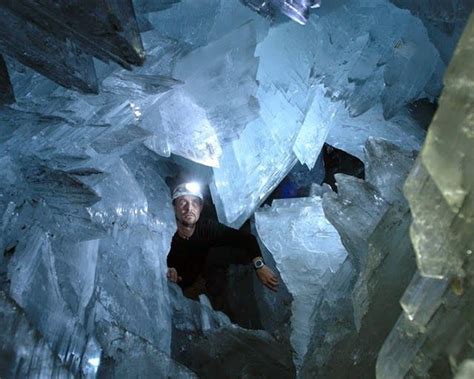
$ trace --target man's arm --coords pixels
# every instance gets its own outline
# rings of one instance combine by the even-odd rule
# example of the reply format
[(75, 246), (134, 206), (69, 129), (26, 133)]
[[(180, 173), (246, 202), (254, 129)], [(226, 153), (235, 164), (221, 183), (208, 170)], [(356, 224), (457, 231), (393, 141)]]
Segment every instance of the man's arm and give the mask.
[(178, 270), (175, 268), (179, 266), (177, 256), (175, 249), (173, 249), (173, 242), (171, 245), (170, 251), (167, 256), (167, 267), (168, 265), (167, 275), (168, 279), (173, 282), (176, 283), (180, 282), (182, 279), (182, 277), (178, 275)]
[[(270, 289), (274, 291), (277, 291), (278, 286), (279, 282), (277, 277), (273, 272), (268, 266), (264, 265), (263, 267), (256, 269), (256, 272), (257, 276), (262, 283), (263, 284)], [(264, 259), (261, 257), (257, 257), (252, 260), (253, 265), (258, 259)]]
[[(207, 227), (211, 243), (215, 246), (223, 246), (228, 245), (239, 248), (247, 252), (247, 261), (236, 261), (231, 263), (243, 264), (247, 264), (251, 262), (255, 267), (254, 263), (258, 260), (263, 260), (260, 248), (254, 235), (243, 231), (234, 229), (221, 224), (210, 221), (206, 227)], [(256, 269), (257, 276), (262, 283), (271, 290), (276, 291), (278, 286), (278, 278), (268, 266), (264, 265), (263, 267)]]
[(247, 264), (256, 258), (261, 257), (261, 251), (256, 239), (253, 235), (244, 231), (234, 229), (210, 220), (206, 220), (206, 224), (203, 225), (205, 229), (204, 233), (206, 233), (211, 245), (214, 247), (221, 246), (231, 246), (245, 250), (247, 253), (246, 258), (247, 262), (237, 262), (241, 264)]
[(182, 277), (178, 275), (178, 273), (176, 269), (172, 267), (167, 269), (167, 276), (169, 280), (175, 283), (182, 281)]

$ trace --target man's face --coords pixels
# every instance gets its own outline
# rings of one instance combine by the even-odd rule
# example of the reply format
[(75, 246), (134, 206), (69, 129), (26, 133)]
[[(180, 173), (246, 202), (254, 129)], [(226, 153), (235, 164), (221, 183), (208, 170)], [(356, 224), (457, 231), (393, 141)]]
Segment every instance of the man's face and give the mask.
[(177, 220), (182, 224), (186, 226), (191, 226), (195, 224), (199, 219), (202, 209), (202, 203), (201, 199), (196, 196), (190, 195), (184, 195), (177, 198), (174, 205), (175, 213)]

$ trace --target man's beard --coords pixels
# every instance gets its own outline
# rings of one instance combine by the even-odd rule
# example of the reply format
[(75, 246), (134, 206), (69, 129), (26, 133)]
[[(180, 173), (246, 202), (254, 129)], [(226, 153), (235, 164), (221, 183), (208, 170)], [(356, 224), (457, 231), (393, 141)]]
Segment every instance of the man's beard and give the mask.
[(190, 222), (189, 222), (183, 219), (181, 220), (177, 219), (178, 222), (185, 227), (190, 227), (194, 226), (197, 222), (198, 221)]

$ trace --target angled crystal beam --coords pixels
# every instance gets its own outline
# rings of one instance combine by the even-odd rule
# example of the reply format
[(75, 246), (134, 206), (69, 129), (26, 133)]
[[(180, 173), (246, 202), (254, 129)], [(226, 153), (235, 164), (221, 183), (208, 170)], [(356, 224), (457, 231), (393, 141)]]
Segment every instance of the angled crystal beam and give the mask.
[(472, 164), (474, 160), (474, 75), (474, 16), (472, 13), (443, 81), (445, 85), (438, 110), (430, 126), (424, 147), (404, 186), (404, 192), (410, 205), (413, 218), (410, 235), (416, 256), (419, 273), (414, 277), (401, 301), (404, 311), (379, 352), (375, 373), (379, 378), (442, 377), (444, 371), (441, 362), (449, 362), (455, 367), (466, 358), (472, 356), (474, 293), (474, 202), (473, 198), (474, 184)]
[(128, 69), (132, 65), (143, 65), (145, 54), (140, 35), (139, 30), (131, 0), (120, 1), (106, 0), (91, 1), (85, 0), (74, 0), (66, 2), (59, 2), (51, 0), (7, 0), (2, 3), (18, 16), (31, 22), (62, 40), (69, 39), (78, 44), (82, 50), (105, 61), (112, 60)]
[(61, 40), (53, 34), (47, 32), (32, 23), (26, 21), (9, 9), (2, 3), (0, 7), (0, 51), (14, 58), (23, 64), (32, 68), (59, 84), (67, 88), (71, 88), (86, 93), (98, 93), (97, 79), (92, 58), (84, 53), (75, 45), (69, 41)]
[(9, 76), (7, 67), (5, 62), (2, 56), (0, 54), (0, 105), (7, 104), (15, 103), (15, 99), (13, 90)]
[[(473, 250), (474, 201), (472, 193), (474, 189), (474, 179), (472, 165), (474, 158), (474, 119), (472, 109), (474, 102), (473, 88), (474, 50), (474, 17), (472, 15), (445, 77), (445, 89), (441, 98), (440, 106), (433, 120), (422, 151), (420, 164), (412, 172), (405, 186), (405, 193), (411, 205), (414, 221), (411, 231), (411, 236), (417, 255), (418, 266), (423, 276), (443, 278), (452, 275), (464, 275), (463, 265), (466, 258), (466, 251)], [(424, 193), (429, 193), (431, 197), (423, 197)], [(432, 212), (435, 203), (437, 213)]]

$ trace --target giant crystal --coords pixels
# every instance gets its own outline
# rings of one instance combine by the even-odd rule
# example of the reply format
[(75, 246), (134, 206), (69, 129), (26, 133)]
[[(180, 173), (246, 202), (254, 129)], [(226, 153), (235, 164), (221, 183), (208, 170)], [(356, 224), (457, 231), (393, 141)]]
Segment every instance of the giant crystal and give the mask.
[(292, 329), (290, 340), (295, 351), (294, 361), (299, 366), (305, 354), (311, 333), (310, 316), (315, 303), (316, 296), (326, 284), (330, 276), (335, 273), (346, 256), (346, 252), (335, 229), (325, 218), (322, 208), (322, 198), (315, 197), (280, 200), (274, 200), (271, 208), (263, 208), (256, 213), (256, 227), (259, 237), (264, 245), (271, 253), (283, 280), (293, 298), (292, 305), (291, 329)]
[[(414, 277), (401, 301), (404, 311), (381, 349), (377, 363), (377, 376), (385, 378), (400, 378), (416, 376), (438, 377), (456, 372), (462, 361), (472, 356), (472, 325), (473, 299), (472, 286), (474, 273), (472, 255), (474, 245), (473, 224), (474, 205), (472, 200), (473, 182), (472, 168), (468, 165), (474, 158), (474, 127), (472, 112), (474, 103), (472, 81), (474, 54), (474, 18), (472, 14), (445, 77), (445, 89), (442, 95), (439, 109), (433, 120), (422, 152), (405, 185), (405, 191), (413, 213), (413, 221), (410, 234), (416, 254), (419, 271)], [(460, 368), (459, 377), (469, 370), (468, 365)]]
[(366, 181), (340, 174), (336, 174), (338, 193), (326, 193), (323, 202), (325, 214), (338, 231), (348, 252), (348, 258), (318, 294), (311, 319), (313, 332), (302, 368), (302, 377), (345, 377), (353, 375), (357, 377), (373, 377), (376, 354), (397, 318), (400, 308), (398, 301), (414, 271), (414, 255), (407, 237), (410, 220), (408, 206), (402, 194), (402, 186), (414, 159), (414, 154), (384, 140), (369, 139), (366, 144)]

